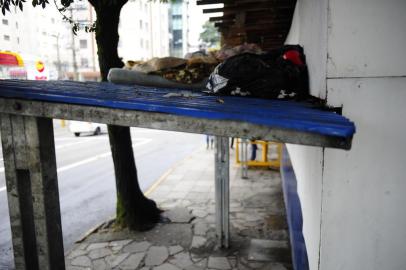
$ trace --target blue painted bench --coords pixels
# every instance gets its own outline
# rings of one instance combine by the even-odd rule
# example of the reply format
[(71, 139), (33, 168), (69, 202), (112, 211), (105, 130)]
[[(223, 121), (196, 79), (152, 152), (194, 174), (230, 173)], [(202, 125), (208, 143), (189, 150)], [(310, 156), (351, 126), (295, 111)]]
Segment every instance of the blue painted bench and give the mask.
[(0, 81), (0, 97), (1, 131), (12, 232), (16, 267), (20, 269), (29, 269), (30, 265), (37, 264), (40, 269), (64, 269), (63, 249), (56, 167), (52, 123), (53, 118), (96, 122), (114, 125), (131, 126), (215, 135), (217, 136), (216, 145), (215, 180), (217, 233), (220, 246), (228, 247), (229, 227), (228, 215), (229, 203), (229, 168), (228, 137), (236, 137), (335, 148), (350, 149), (355, 127), (353, 123), (344, 117), (335, 113), (315, 109), (313, 105), (294, 101), (264, 100), (252, 98), (211, 96), (202, 92), (124, 85), (109, 83), (58, 81), (52, 82), (29, 81)]
[[(115, 113), (124, 112), (127, 116), (133, 113), (156, 113), (150, 121), (154, 120), (157, 113), (168, 116), (177, 116), (181, 119), (191, 119), (201, 121), (202, 125), (214, 121), (221, 126), (214, 127), (208, 126), (203, 129), (198, 127), (181, 127), (180, 124), (174, 127), (162, 126), (146, 122), (141, 125), (151, 128), (178, 129), (191, 132), (233, 136), (239, 135), (243, 138), (254, 138), (309, 145), (349, 149), (351, 145), (351, 140), (355, 130), (354, 124), (343, 116), (331, 112), (316, 110), (309, 104), (292, 101), (272, 100), (264, 100), (252, 98), (230, 97), (220, 97), (212, 96), (198, 92), (192, 92), (200, 96), (188, 97), (178, 96), (164, 97), (169, 93), (176, 92), (180, 90), (119, 85), (110, 83), (80, 82), (63, 81), (51, 82), (23, 81), (0, 81), (0, 98), (7, 98), (9, 102), (1, 101), (0, 106), (2, 112), (26, 115), (83, 120), (89, 118), (89, 113), (93, 113), (110, 111)], [(104, 122), (113, 124), (117, 123), (127, 125), (132, 124), (130, 119), (121, 121), (106, 116)], [(9, 99), (13, 99), (22, 106), (19, 110), (6, 106), (12, 103)], [(229, 127), (237, 122), (247, 124), (241, 127)], [(27, 108), (24, 104), (35, 105), (35, 108)], [(98, 121), (99, 116), (93, 115)], [(81, 113), (76, 113), (71, 110), (76, 110)]]

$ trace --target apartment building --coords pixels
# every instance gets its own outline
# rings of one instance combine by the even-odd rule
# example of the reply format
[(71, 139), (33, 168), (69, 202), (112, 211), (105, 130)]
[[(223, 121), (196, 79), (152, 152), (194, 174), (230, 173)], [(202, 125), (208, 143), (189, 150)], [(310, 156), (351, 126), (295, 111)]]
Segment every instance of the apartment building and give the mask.
[[(200, 35), (203, 31), (202, 25), (207, 21), (208, 21), (210, 16), (219, 16), (223, 13), (219, 13), (203, 14), (203, 7), (198, 5), (196, 1), (182, 0), (171, 1), (170, 9), (169, 26), (171, 35), (170, 42), (170, 55), (178, 57), (184, 57), (187, 53), (200, 50), (202, 43), (200, 39)], [(222, 7), (224, 4), (215, 4), (211, 5), (206, 5), (205, 8), (213, 8)]]
[(68, 78), (71, 79), (85, 81), (96, 81), (100, 79), (99, 65), (97, 53), (97, 46), (94, 32), (87, 33), (83, 30), (85, 26), (90, 25), (96, 18), (95, 11), (88, 1), (76, 1), (71, 5), (71, 9), (68, 10), (67, 15), (71, 16), (75, 22), (78, 22), (82, 30), (77, 32), (75, 36), (71, 30), (72, 28), (71, 24), (65, 23), (66, 32), (69, 33), (69, 39), (65, 45), (69, 52), (71, 61), (70, 68), (70, 72), (68, 72)]
[(146, 60), (155, 57), (160, 57), (169, 55), (169, 35), (168, 12), (169, 5), (158, 1), (140, 0), (130, 0), (123, 8), (120, 15), (120, 20), (119, 31), (120, 39), (118, 49), (119, 54), (123, 59), (124, 61), (131, 60)]
[[(70, 79), (86, 81), (91, 81), (100, 79), (95, 33), (88, 33), (79, 30), (75, 36), (72, 32), (72, 25), (62, 20), (62, 16), (53, 4), (49, 4), (44, 10), (40, 7), (33, 8), (31, 4), (26, 4), (23, 12), (16, 9), (2, 17), (0, 23), (0, 51), (10, 51), (20, 54), (24, 61), (28, 79)], [(120, 39), (118, 51), (123, 60), (146, 60), (156, 56), (169, 56), (168, 4), (144, 0), (131, 0), (122, 9), (119, 29)], [(96, 18), (96, 14), (88, 1), (75, 1), (64, 14), (77, 22), (83, 27), (93, 22)], [(44, 66), (43, 71), (38, 72), (38, 66)]]

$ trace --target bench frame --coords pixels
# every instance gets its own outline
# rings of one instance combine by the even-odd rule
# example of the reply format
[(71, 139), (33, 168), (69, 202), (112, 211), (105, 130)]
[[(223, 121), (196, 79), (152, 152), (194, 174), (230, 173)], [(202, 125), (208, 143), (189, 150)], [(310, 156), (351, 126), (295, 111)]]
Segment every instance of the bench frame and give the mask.
[(216, 229), (219, 247), (229, 247), (229, 148), (228, 137), (234, 137), (346, 149), (350, 149), (352, 138), (343, 138), (261, 125), (240, 121), (207, 119), (171, 114), (81, 105), (48, 102), (9, 98), (0, 98), (1, 131), (5, 165), (7, 191), (9, 204), (16, 269), (64, 269), (64, 254), (55, 155), (55, 150), (52, 123), (52, 119), (62, 119), (95, 122), (113, 125), (128, 126), (194, 133), (217, 135), (215, 159), (215, 190), (216, 212)]

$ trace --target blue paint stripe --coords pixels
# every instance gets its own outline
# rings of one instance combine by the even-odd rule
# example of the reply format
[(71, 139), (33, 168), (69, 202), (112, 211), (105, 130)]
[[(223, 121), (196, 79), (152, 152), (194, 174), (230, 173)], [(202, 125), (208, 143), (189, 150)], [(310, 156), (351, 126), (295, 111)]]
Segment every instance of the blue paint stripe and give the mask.
[[(211, 96), (201, 92), (193, 92), (202, 95), (194, 98), (174, 97), (168, 98), (162, 97), (168, 93), (181, 91), (182, 89), (171, 89), (135, 86), (119, 85), (108, 83), (61, 81), (48, 82), (32, 81), (11, 81), (0, 81), (0, 97), (16, 98), (83, 105), (98, 106), (102, 107), (164, 113), (201, 118), (220, 120), (233, 120), (268, 126), (288, 129), (344, 138), (351, 138), (355, 132), (355, 125), (346, 118), (331, 112), (322, 111), (312, 108), (310, 104), (291, 101), (270, 100), (236, 97), (221, 97)], [(224, 102), (217, 102), (220, 97)]]
[(300, 200), (297, 191), (297, 182), (286, 146), (283, 146), (283, 154), (281, 168), (281, 172), (285, 205), (286, 207), (290, 238), (290, 241), (292, 249), (292, 259), (294, 270), (308, 270), (309, 266), (307, 252), (302, 230), (303, 226), (303, 220)]

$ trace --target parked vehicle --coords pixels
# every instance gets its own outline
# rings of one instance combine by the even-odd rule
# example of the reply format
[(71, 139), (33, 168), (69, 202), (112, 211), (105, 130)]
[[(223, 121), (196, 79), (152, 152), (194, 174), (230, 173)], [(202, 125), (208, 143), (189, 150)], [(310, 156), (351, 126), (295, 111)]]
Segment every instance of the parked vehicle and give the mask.
[(76, 121), (69, 121), (69, 125), (68, 125), (70, 132), (71, 132), (77, 137), (84, 133), (89, 134), (98, 135), (102, 133), (107, 133), (107, 127), (105, 124), (88, 122)]

